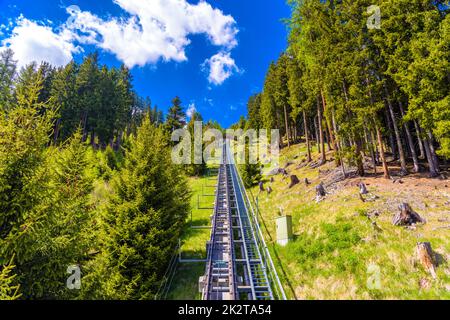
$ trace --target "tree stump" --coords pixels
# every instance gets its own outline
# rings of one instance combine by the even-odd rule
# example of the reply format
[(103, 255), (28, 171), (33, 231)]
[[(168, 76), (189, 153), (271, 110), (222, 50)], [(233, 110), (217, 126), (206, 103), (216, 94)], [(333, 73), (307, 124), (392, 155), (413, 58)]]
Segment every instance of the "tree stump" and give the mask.
[(322, 181), (316, 188), (316, 193), (317, 197), (321, 197), (321, 198), (326, 196), (326, 191), (324, 187)]
[(395, 215), (393, 219), (393, 225), (398, 226), (410, 226), (417, 223), (425, 223), (426, 221), (417, 213), (413, 211), (409, 204), (405, 203), (404, 203), (399, 206), (399, 208), (400, 212)]
[(290, 188), (291, 188), (300, 183), (300, 181), (296, 175), (291, 175), (290, 177), (291, 181), (289, 187)]
[(265, 191), (264, 184), (261, 180), (261, 182), (259, 184), (260, 191), (263, 192)]
[(269, 185), (267, 188), (267, 193), (270, 194), (274, 191), (272, 189)]
[(360, 188), (360, 193), (361, 195), (365, 195), (369, 193), (365, 184), (361, 182), (361, 183), (358, 184), (359, 190)]
[(274, 182), (274, 178), (272, 176), (270, 179), (271, 184), (272, 183)]
[(434, 279), (437, 277), (435, 269), (435, 262), (434, 255), (433, 251), (429, 242), (421, 242), (417, 243), (416, 251), (418, 260), (419, 260), (424, 268), (431, 274)]
[(309, 178), (305, 178), (305, 180), (304, 181), (306, 186), (310, 185), (311, 184), (308, 179)]

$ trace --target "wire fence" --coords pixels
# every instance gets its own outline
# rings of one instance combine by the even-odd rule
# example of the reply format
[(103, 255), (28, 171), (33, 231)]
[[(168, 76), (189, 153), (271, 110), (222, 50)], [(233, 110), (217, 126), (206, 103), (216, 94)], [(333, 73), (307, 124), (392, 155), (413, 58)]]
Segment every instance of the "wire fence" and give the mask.
[(181, 249), (180, 247), (180, 243), (176, 246), (174, 254), (172, 256), (165, 274), (161, 282), (161, 284), (157, 293), (155, 296), (154, 300), (166, 300), (172, 284), (177, 268), (179, 261), (179, 253)]

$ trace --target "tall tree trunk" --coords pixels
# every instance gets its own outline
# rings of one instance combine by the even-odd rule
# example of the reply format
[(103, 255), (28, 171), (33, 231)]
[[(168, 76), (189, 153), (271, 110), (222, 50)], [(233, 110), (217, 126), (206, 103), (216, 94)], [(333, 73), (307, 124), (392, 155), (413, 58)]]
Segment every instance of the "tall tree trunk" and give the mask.
[(389, 112), (387, 108), (385, 108), (385, 115), (388, 126), (389, 134), (389, 138), (390, 148), (393, 155), (393, 157), (396, 161), (399, 158), (396, 146), (394, 134), (393, 133), (394, 131), (391, 118), (389, 114)]
[[(328, 143), (331, 143), (332, 147), (331, 149), (335, 151), (336, 166), (340, 166), (340, 161), (338, 156), (337, 155), (339, 150), (335, 137), (335, 133), (333, 129), (332, 125), (327, 117), (325, 117), (326, 122), (329, 136), (329, 140)], [(324, 94), (323, 90), (321, 90), (322, 104), (323, 104), (324, 112), (327, 110), (327, 105), (326, 98)]]
[(56, 145), (59, 137), (60, 132), (61, 118), (59, 118), (56, 122), (54, 132), (54, 145)]
[(88, 134), (87, 130), (87, 126), (88, 112), (86, 111), (84, 111), (83, 118), (82, 117), (83, 131), (83, 142), (86, 142)]
[(325, 134), (326, 142), (328, 147), (328, 151), (332, 151), (333, 149), (331, 145), (331, 141), (329, 127), (327, 121), (325, 121)]
[(440, 173), (440, 171), (439, 167), (440, 167), (436, 152), (434, 145), (434, 139), (433, 135), (430, 130), (427, 130), (427, 141), (429, 145), (431, 154), (432, 161), (435, 169), (438, 174)]
[(376, 124), (376, 128), (378, 144), (379, 146), (380, 158), (382, 163), (384, 175), (384, 178), (389, 179), (390, 179), (390, 175), (389, 170), (386, 159), (385, 154), (384, 148), (381, 131), (378, 125), (379, 124)]
[(320, 146), (319, 131), (317, 121), (317, 117), (314, 117), (315, 136), (315, 139), (318, 150), (318, 153), (322, 152), (321, 151)]
[(373, 134), (372, 132), (369, 134), (366, 127), (364, 128), (368, 143), (368, 145), (371, 157), (375, 176), (377, 173), (377, 169), (376, 150), (376, 144), (374, 140), (373, 142)]
[(425, 159), (425, 152), (422, 138), (421, 137), (421, 133), (420, 128), (416, 120), (413, 120), (414, 124), (418, 141), (419, 148), (420, 152), (419, 158), (421, 159)]
[[(414, 167), (413, 171), (416, 173), (420, 172), (419, 162), (416, 151), (415, 147), (409, 127), (407, 122), (405, 122), (404, 125), (405, 130), (408, 141), (410, 148), (411, 154), (413, 161)], [(399, 106), (401, 114), (404, 119), (405, 115), (405, 114), (402, 103), (403, 102), (399, 101)]]
[(339, 167), (339, 165), (343, 165), (343, 161), (341, 152), (342, 148), (341, 138), (338, 135), (338, 128), (336, 123), (335, 114), (334, 110), (332, 110), (332, 124), (335, 135), (336, 151), (336, 163)]
[(96, 144), (95, 139), (96, 137), (95, 132), (92, 131), (91, 134), (90, 139), (90, 143), (93, 148), (96, 149)]
[(433, 156), (432, 151), (430, 147), (430, 142), (429, 137), (426, 137), (424, 143), (424, 147), (427, 157), (427, 159), (429, 167), (430, 177), (432, 177), (433, 178), (438, 176), (439, 175), (439, 171), (438, 166), (437, 168), (434, 160), (433, 162)]
[(375, 154), (375, 159), (377, 166), (380, 162), (380, 154), (378, 149), (376, 135), (374, 131), (370, 130), (370, 134), (373, 147)]
[(397, 144), (399, 155), (401, 167), (401, 174), (404, 175), (408, 174), (407, 165), (403, 147), (399, 127), (398, 129), (397, 119), (396, 119), (393, 107), (387, 88), (385, 87), (386, 100), (387, 102), (389, 113), (391, 117)]
[(310, 162), (312, 161), (311, 152), (311, 148), (309, 138), (309, 134), (307, 116), (305, 110), (303, 110), (304, 127), (306, 143), (307, 147), (307, 158), (308, 162)]
[(290, 137), (289, 126), (288, 117), (287, 108), (285, 104), (284, 107), (284, 111), (285, 125), (287, 138), (288, 148), (290, 147)]
[(293, 142), (296, 143), (297, 143), (298, 139), (298, 135), (297, 126), (298, 125), (294, 124), (293, 131)]
[(321, 164), (324, 164), (326, 161), (326, 153), (325, 148), (324, 135), (322, 125), (322, 114), (320, 102), (318, 96), (317, 101), (318, 121), (318, 127), (320, 139), (321, 157)]
[(118, 151), (120, 149), (122, 142), (122, 138), (124, 133), (123, 132), (119, 132), (117, 139), (117, 143), (116, 146), (115, 151)]
[(365, 174), (364, 166), (362, 156), (362, 140), (358, 137), (356, 140), (356, 148), (355, 152), (357, 164), (357, 172), (360, 177), (364, 176)]

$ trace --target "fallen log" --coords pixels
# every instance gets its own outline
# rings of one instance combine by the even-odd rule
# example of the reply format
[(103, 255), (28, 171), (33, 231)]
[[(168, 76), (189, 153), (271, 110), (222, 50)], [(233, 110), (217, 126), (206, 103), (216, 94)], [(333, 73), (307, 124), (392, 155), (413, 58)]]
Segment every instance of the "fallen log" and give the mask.
[(434, 255), (433, 251), (429, 242), (419, 242), (418, 244), (417, 242), (416, 252), (418, 260), (420, 261), (422, 265), (431, 275), (435, 280), (437, 277), (435, 269), (435, 262)]
[(296, 175), (291, 175), (290, 177), (291, 181), (289, 187), (290, 188), (291, 188), (300, 183), (300, 181)]
[(409, 204), (405, 203), (402, 203), (399, 207), (400, 212), (397, 213), (394, 217), (392, 223), (396, 226), (410, 226), (417, 223), (425, 223), (426, 221), (419, 214), (412, 210), (412, 209)]
[(294, 162), (290, 161), (286, 163), (284, 167), (284, 169), (285, 169), (294, 164)]

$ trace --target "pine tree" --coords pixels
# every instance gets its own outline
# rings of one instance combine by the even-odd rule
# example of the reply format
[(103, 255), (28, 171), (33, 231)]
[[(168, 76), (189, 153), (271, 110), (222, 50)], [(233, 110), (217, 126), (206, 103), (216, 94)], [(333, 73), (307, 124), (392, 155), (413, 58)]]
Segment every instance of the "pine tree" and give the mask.
[(125, 128), (131, 117), (132, 110), (131, 109), (133, 97), (132, 83), (133, 79), (129, 69), (126, 66), (122, 65), (120, 69), (118, 74), (118, 78), (116, 82), (116, 91), (118, 95), (117, 116), (115, 120), (115, 129), (118, 131), (123, 131)]
[(181, 167), (172, 164), (169, 147), (165, 142), (165, 134), (161, 128), (157, 128), (151, 124), (150, 118), (147, 114), (141, 126), (137, 129), (137, 136), (131, 138), (129, 151), (127, 151), (123, 168), (113, 182), (114, 193), (104, 218), (103, 231), (107, 238), (103, 246), (102, 253), (98, 258), (99, 263), (96, 268), (99, 280), (96, 286), (100, 288), (94, 296), (110, 299), (153, 299), (183, 229), (190, 207), (189, 201), (190, 197), (186, 179), (183, 175)]
[(169, 110), (166, 119), (166, 127), (171, 134), (175, 130), (183, 128), (186, 124), (186, 115), (183, 110), (182, 105), (182, 103), (179, 97), (175, 97), (172, 101), (172, 106)]
[(274, 92), (274, 99), (278, 111), (277, 112), (283, 120), (279, 121), (284, 123), (284, 134), (286, 137), (288, 148), (291, 142), (289, 113), (291, 113), (291, 106), (289, 105), (290, 95), (288, 84), (288, 75), (287, 71), (289, 58), (286, 54), (282, 54), (279, 58), (277, 62), (275, 71)]
[(83, 140), (87, 139), (89, 133), (91, 137), (91, 144), (94, 144), (96, 132), (95, 133), (96, 125), (96, 119), (98, 119), (101, 100), (101, 97), (99, 93), (99, 84), (100, 72), (98, 66), (98, 54), (94, 53), (85, 58), (79, 68), (79, 71), (77, 75), (76, 86), (76, 90), (78, 97), (78, 108), (77, 112), (79, 113), (83, 131)]
[(79, 101), (76, 89), (76, 85), (78, 70), (78, 65), (73, 61), (64, 67), (57, 70), (53, 80), (51, 92), (51, 102), (58, 111), (57, 121), (55, 125), (54, 142), (61, 141), (65, 141), (74, 133), (81, 122), (81, 114), (79, 108)]
[(55, 73), (56, 75), (56, 69), (47, 62), (43, 62), (39, 65), (38, 69), (38, 72), (42, 74), (43, 80), (43, 87), (40, 93), (39, 100), (40, 102), (44, 103), (48, 103), (51, 96), (51, 92), (53, 84)]
[(261, 181), (262, 177), (261, 170), (261, 164), (259, 161), (255, 164), (250, 162), (249, 146), (248, 142), (246, 142), (245, 151), (245, 155), (246, 159), (244, 164), (240, 166), (240, 170), (242, 171), (242, 179), (246, 188), (250, 188), (257, 184)]
[(274, 63), (271, 64), (266, 75), (264, 86), (261, 99), (261, 108), (260, 115), (262, 127), (270, 132), (270, 130), (274, 129), (279, 128), (279, 123), (277, 117), (277, 110), (274, 96), (275, 86), (274, 84), (275, 78), (276, 67)]
[[(33, 273), (29, 272), (33, 265), (32, 260), (36, 252), (36, 231), (41, 225), (43, 219), (51, 209), (53, 205), (51, 201), (51, 188), (48, 188), (49, 176), (45, 161), (45, 153), (53, 123), (54, 111), (39, 101), (40, 92), (43, 86), (43, 78), (40, 72), (36, 72), (33, 66), (28, 66), (21, 74), (16, 84), (16, 92), (17, 106), (8, 111), (7, 117), (4, 113), (0, 113), (0, 213), (0, 256), (4, 259), (11, 259), (14, 255), (17, 273), (20, 279), (25, 276), (33, 277)], [(38, 285), (36, 279), (34, 279), (36, 287)]]
[(290, 56), (287, 68), (288, 80), (289, 98), (289, 102), (292, 109), (290, 115), (291, 120), (292, 120), (297, 128), (297, 120), (301, 115), (303, 119), (303, 127), (305, 136), (305, 140), (307, 147), (307, 160), (309, 163), (312, 159), (311, 152), (311, 147), (309, 135), (309, 123), (307, 114), (308, 110), (307, 98), (303, 88), (302, 81), (303, 76), (304, 78), (304, 72), (295, 54)]
[[(51, 171), (51, 177), (48, 189), (52, 190), (51, 202), (52, 206), (36, 229), (33, 237), (36, 241), (33, 246), (35, 253), (28, 262), (28, 268), (22, 277), (23, 288), (29, 297), (52, 299), (75, 298), (79, 292), (66, 289), (66, 280), (68, 276), (66, 271), (69, 266), (76, 265), (82, 268), (89, 258), (88, 253), (95, 241), (94, 227), (93, 223), (91, 197), (95, 175), (95, 159), (89, 157), (87, 147), (81, 142), (82, 136), (80, 128), (58, 153), (51, 149), (48, 153), (47, 165)], [(40, 273), (41, 277), (38, 282), (33, 276)]]
[[(203, 118), (199, 112), (195, 112), (192, 116), (188, 124), (187, 123), (187, 128), (191, 136), (191, 164), (186, 166), (186, 171), (189, 176), (199, 176), (203, 175), (206, 171), (207, 167), (206, 163), (202, 160), (202, 164), (195, 164), (195, 142), (196, 144), (195, 137), (195, 122), (203, 122)], [(203, 152), (205, 148), (203, 141), (200, 141), (203, 149), (199, 150), (202, 154), (196, 156), (203, 158)], [(202, 126), (204, 132), (208, 127)], [(203, 131), (201, 136), (203, 137)], [(196, 142), (199, 143), (199, 141)]]
[(0, 109), (6, 110), (10, 108), (13, 101), (13, 84), (15, 79), (16, 73), (16, 68), (17, 62), (13, 59), (14, 54), (11, 49), (6, 49), (0, 53)]
[(260, 111), (261, 109), (261, 101), (262, 95), (260, 94), (255, 94), (250, 97), (247, 104), (248, 118), (247, 125), (247, 129), (251, 129), (258, 130), (262, 128)]
[(12, 274), (14, 267), (10, 262), (9, 264), (2, 266), (0, 263), (0, 300), (16, 300), (20, 298), (19, 290), (20, 286), (16, 284), (16, 275)]

